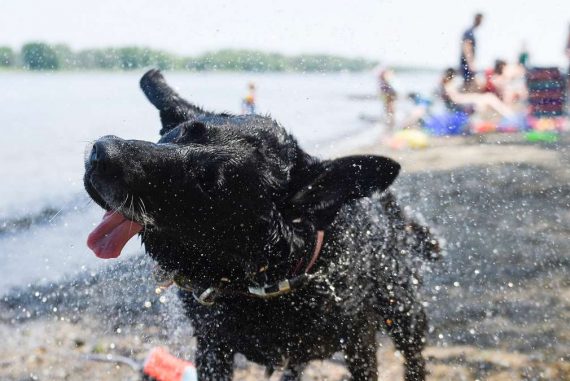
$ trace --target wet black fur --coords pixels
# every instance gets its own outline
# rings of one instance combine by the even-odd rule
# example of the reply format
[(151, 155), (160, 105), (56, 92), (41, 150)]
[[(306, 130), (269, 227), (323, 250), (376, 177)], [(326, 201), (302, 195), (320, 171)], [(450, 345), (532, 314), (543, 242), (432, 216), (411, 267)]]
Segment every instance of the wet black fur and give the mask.
[[(419, 258), (435, 259), (438, 248), (428, 229), (404, 214), (387, 188), (397, 176), (400, 166), (390, 159), (376, 156), (357, 156), (321, 161), (304, 152), (293, 137), (271, 118), (257, 115), (243, 116), (209, 113), (185, 101), (168, 86), (159, 71), (151, 70), (141, 79), (141, 87), (148, 98), (159, 110), (162, 123), (161, 138), (158, 144), (109, 136), (99, 139), (86, 163), (85, 186), (92, 198), (107, 210), (116, 209), (127, 217), (146, 226), (141, 234), (146, 250), (165, 270), (178, 272), (191, 280), (198, 293), (226, 278), (232, 282), (210, 307), (198, 304), (189, 292), (179, 291), (198, 338), (197, 363), (201, 380), (231, 380), (233, 356), (236, 351), (271, 369), (287, 362), (284, 379), (296, 380), (306, 363), (313, 359), (324, 359), (341, 350), (345, 351), (348, 366), (354, 380), (371, 380), (377, 377), (375, 333), (379, 330), (386, 330), (406, 360), (406, 380), (423, 380), (425, 376), (423, 356), (426, 316), (415, 292), (420, 280), (416, 263)], [(270, 284), (290, 276), (292, 266), (300, 259), (310, 257), (315, 245), (316, 231), (325, 230), (324, 246), (310, 282), (292, 293), (265, 300), (246, 295), (247, 286)], [(267, 265), (266, 273), (257, 271)]]

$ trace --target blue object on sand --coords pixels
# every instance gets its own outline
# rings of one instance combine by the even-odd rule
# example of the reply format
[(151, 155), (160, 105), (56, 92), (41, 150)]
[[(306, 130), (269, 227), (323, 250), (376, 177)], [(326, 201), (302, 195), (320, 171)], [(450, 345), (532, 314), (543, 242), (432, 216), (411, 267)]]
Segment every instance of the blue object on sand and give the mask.
[(425, 118), (424, 123), (424, 129), (430, 134), (436, 136), (461, 135), (466, 131), (466, 126), (469, 120), (469, 114), (462, 112), (448, 112), (438, 115), (431, 115)]
[(528, 123), (524, 114), (516, 114), (509, 117), (505, 117), (498, 123), (497, 127), (497, 131), (502, 132), (516, 132), (525, 131), (529, 129)]

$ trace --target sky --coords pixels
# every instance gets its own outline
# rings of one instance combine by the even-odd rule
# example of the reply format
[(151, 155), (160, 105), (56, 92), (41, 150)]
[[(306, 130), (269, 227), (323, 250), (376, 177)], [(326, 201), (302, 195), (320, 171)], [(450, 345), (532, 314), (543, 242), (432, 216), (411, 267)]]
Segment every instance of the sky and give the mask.
[(18, 48), (25, 42), (35, 40), (67, 44), (74, 48), (138, 45), (167, 50), (179, 54), (194, 55), (223, 48), (247, 48), (291, 54), (304, 53), (328, 53), (354, 57), (360, 56), (377, 60), (386, 65), (419, 65), (437, 68), (457, 64), (460, 35), (471, 23), (474, 12), (484, 12), (485, 19), (477, 34), (478, 40), (477, 66), (489, 65), (497, 58), (515, 60), (525, 40), (534, 65), (567, 65), (564, 50), (570, 22), (570, 0), (564, 0), (408, 0), (325, 0), (209, 0), (205, 1), (183, 0), (0, 0), (0, 44)]

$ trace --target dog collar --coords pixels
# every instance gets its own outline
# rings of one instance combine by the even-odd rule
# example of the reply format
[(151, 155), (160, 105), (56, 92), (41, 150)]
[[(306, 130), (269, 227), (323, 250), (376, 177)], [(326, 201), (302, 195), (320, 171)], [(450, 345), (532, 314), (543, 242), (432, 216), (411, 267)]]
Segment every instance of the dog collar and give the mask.
[[(304, 262), (304, 259), (299, 260), (292, 272), (292, 277), (284, 279), (275, 283), (258, 287), (249, 286), (245, 294), (264, 299), (272, 298), (278, 296), (288, 293), (303, 286), (311, 277), (309, 273), (316, 263), (320, 255), (324, 240), (324, 230), (318, 230), (316, 236), (316, 241), (314, 247), (313, 253), (302, 273), (299, 274)], [(217, 287), (210, 287), (198, 295), (192, 287), (190, 279), (180, 274), (174, 273), (167, 273), (163, 271), (157, 266), (154, 270), (153, 275), (160, 288), (167, 288), (173, 284), (179, 288), (192, 293), (196, 301), (203, 305), (209, 306), (213, 304), (216, 296), (222, 293), (233, 293), (227, 287), (231, 281), (223, 277)], [(263, 266), (257, 273), (267, 271), (267, 266)], [(244, 292), (236, 292), (244, 294)]]
[(318, 230), (316, 237), (316, 241), (313, 254), (302, 274), (296, 276), (304, 261), (303, 259), (300, 260), (294, 269), (292, 278), (287, 278), (271, 285), (266, 285), (262, 287), (248, 287), (249, 293), (258, 297), (265, 298), (269, 298), (287, 293), (305, 284), (309, 277), (308, 276), (309, 272), (319, 258), (324, 239), (324, 230)]

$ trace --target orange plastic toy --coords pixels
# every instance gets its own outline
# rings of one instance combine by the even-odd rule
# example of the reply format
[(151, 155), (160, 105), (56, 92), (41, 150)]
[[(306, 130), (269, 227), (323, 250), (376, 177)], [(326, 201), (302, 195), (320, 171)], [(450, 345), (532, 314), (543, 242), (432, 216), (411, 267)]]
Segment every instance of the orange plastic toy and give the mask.
[(151, 350), (143, 366), (143, 374), (157, 381), (197, 381), (197, 375), (196, 368), (193, 363), (182, 360), (170, 354), (165, 348), (158, 347)]

